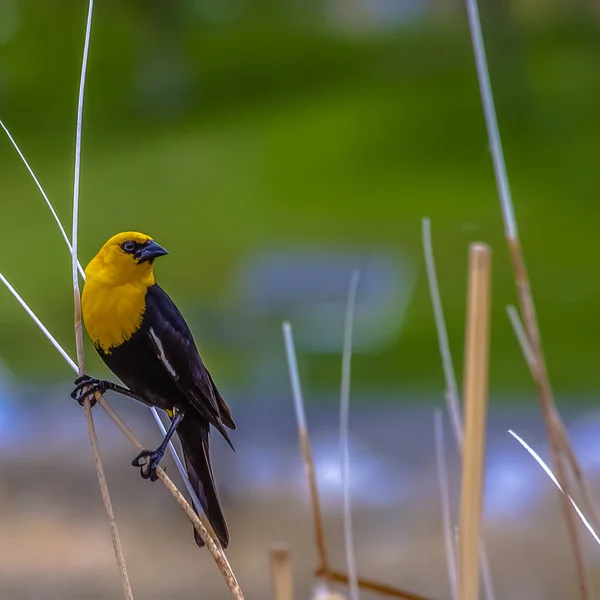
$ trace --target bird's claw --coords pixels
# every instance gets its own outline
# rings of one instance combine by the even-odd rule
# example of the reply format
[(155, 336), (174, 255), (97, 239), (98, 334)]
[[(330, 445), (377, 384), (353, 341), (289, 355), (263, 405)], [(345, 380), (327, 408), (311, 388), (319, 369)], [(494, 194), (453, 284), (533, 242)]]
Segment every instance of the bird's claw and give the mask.
[(131, 462), (132, 466), (140, 468), (140, 474), (143, 479), (148, 479), (153, 482), (158, 480), (157, 469), (161, 460), (165, 452), (158, 449), (154, 451), (144, 450)]
[(94, 397), (95, 392), (99, 392), (100, 394), (104, 394), (108, 388), (108, 381), (94, 378), (87, 375), (83, 375), (74, 380), (75, 386), (76, 386), (71, 393), (70, 396), (83, 406), (86, 398), (90, 398), (90, 403), (92, 407), (97, 403)]

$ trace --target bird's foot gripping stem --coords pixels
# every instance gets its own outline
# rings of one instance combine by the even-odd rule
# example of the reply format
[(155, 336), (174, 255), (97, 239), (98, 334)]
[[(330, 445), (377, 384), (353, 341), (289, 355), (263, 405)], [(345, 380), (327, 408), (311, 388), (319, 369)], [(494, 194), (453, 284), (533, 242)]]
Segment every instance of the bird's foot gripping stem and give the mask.
[(153, 482), (158, 480), (158, 476), (156, 471), (160, 462), (164, 455), (164, 449), (161, 447), (154, 451), (144, 450), (131, 462), (132, 466), (140, 468), (140, 474), (143, 479), (148, 479)]
[(94, 396), (95, 392), (98, 392), (103, 395), (110, 387), (111, 382), (106, 380), (98, 379), (85, 375), (83, 375), (74, 380), (75, 386), (70, 395), (74, 399), (83, 407), (85, 399), (89, 397), (92, 408), (96, 403)]

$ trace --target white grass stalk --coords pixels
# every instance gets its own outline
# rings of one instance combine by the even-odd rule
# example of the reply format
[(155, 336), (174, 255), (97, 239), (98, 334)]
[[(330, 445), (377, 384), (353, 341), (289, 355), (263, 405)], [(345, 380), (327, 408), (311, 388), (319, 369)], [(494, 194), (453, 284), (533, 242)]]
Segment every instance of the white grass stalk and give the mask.
[(429, 218), (422, 218), (422, 232), (423, 246), (429, 287), (437, 333), (439, 349), (446, 383), (446, 391), (445, 396), (455, 438), (459, 451), (462, 449), (463, 437), (463, 429), (460, 397), (448, 337), (446, 324), (442, 305), (431, 237), (431, 223)]
[[(12, 135), (4, 123), (0, 119), (0, 128), (2, 128), (30, 174), (50, 210), (53, 217), (71, 254), (72, 252), (72, 247), (65, 230), (53, 206), (35, 174), (29, 164)], [(78, 262), (78, 269), (82, 277), (85, 277), (84, 271), (81, 265)]]
[(307, 430), (306, 418), (303, 399), (295, 347), (291, 325), (288, 321), (285, 321), (282, 326), (287, 361), (290, 380), (292, 391), (292, 395), (297, 423), (299, 429), (303, 430)]
[(329, 589), (332, 577), (332, 572), (329, 565), (326, 543), (313, 455), (308, 434), (307, 424), (302, 393), (291, 324), (285, 320), (282, 325), (283, 335), (296, 417), (300, 448), (308, 484), (312, 507), (316, 546), (319, 558), (319, 566), (318, 571), (324, 578), (323, 584)]
[(445, 456), (445, 449), (443, 421), (443, 416), (441, 410), (437, 409), (434, 413), (434, 423), (436, 458), (438, 480), (440, 491), (442, 520), (444, 533), (445, 550), (452, 600), (459, 600), (458, 575), (456, 556), (456, 549), (452, 521), (449, 493), (449, 485), (446, 461)]
[(537, 365), (536, 358), (523, 324), (520, 318), (517, 310), (514, 305), (506, 305), (506, 311), (514, 331), (523, 353), (525, 359), (532, 373), (534, 373)]
[(340, 408), (340, 430), (341, 476), (343, 495), (343, 510), (345, 549), (348, 574), (350, 600), (359, 600), (360, 596), (354, 548), (351, 511), (349, 437), (349, 420), (351, 373), (352, 341), (353, 326), (357, 292), (360, 275), (360, 271), (356, 270), (352, 274), (349, 289), (345, 321), (342, 366)]
[[(564, 494), (563, 490), (554, 474), (547, 464), (543, 460), (522, 438), (513, 431), (509, 429), (508, 433), (513, 436), (534, 459), (544, 471), (557, 488)], [(584, 525), (598, 545), (600, 545), (600, 538), (597, 534), (588, 520), (573, 499), (569, 495), (568, 497), (574, 509)]]
[(518, 239), (518, 230), (514, 210), (501, 140), (496, 114), (490, 80), (479, 14), (477, 0), (465, 0), (480, 90), (481, 97), (495, 175), (507, 237), (514, 239)]
[(44, 325), (34, 312), (23, 299), (2, 273), (0, 273), (0, 281), (2, 281), (13, 296), (30, 317), (45, 336), (75, 373), (77, 373), (78, 369), (77, 365), (46, 327)]
[(77, 275), (78, 259), (78, 228), (79, 206), (80, 171), (81, 165), (81, 145), (82, 129), (83, 109), (85, 93), (85, 88), (91, 31), (93, 12), (94, 0), (89, 0), (85, 36), (83, 55), (79, 89), (77, 113), (75, 157), (73, 197), (72, 238), (71, 252), (72, 256), (72, 260), (73, 282), (75, 293), (79, 295), (79, 287)]

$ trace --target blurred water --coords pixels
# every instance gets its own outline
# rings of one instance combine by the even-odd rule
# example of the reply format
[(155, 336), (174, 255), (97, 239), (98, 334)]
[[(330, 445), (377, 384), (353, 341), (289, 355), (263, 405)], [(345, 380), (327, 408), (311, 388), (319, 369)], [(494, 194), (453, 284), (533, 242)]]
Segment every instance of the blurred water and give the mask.
[[(67, 399), (68, 383), (45, 395), (43, 403), (25, 402), (9, 435), (2, 437), (0, 464), (3, 485), (1, 489), (0, 588), (3, 598), (105, 598), (118, 594), (119, 584), (89, 452), (83, 416), (78, 405)], [(433, 398), (424, 397), (390, 403), (385, 397), (357, 403), (351, 412), (351, 485), (360, 573), (440, 599), (448, 597), (433, 439)], [(250, 396), (238, 403), (239, 392), (228, 390), (239, 429), (232, 436), (237, 452), (233, 453), (215, 435), (213, 445), (213, 463), (232, 536), (229, 554), (249, 599), (269, 596), (267, 553), (272, 544), (282, 542), (292, 545), (298, 594), (307, 598), (313, 584), (310, 573), (315, 564), (310, 509), (290, 401), (272, 403), (268, 418)], [(544, 456), (548, 456), (543, 424), (533, 399), (508, 410), (502, 398), (492, 398), (489, 417), (486, 482), (485, 527), (499, 599), (515, 599), (514, 589), (527, 590), (521, 598), (555, 598), (555, 590), (572, 590), (573, 579), (555, 490), (542, 471), (506, 431), (512, 427)], [(161, 486), (142, 481), (128, 463), (136, 453), (100, 410), (94, 410), (103, 457), (135, 590), (150, 598), (187, 598), (201, 585), (205, 597), (226, 598), (227, 593), (207, 554), (194, 547), (189, 524)], [(308, 408), (310, 429), (327, 532), (335, 565), (343, 568), (338, 426), (337, 407), (314, 397)], [(595, 453), (591, 444), (599, 415), (580, 412), (571, 402), (566, 418), (594, 489), (600, 490), (598, 464), (585, 459)], [(161, 439), (146, 409), (126, 399), (109, 398), (148, 446)], [(457, 514), (459, 487), (458, 456), (448, 430), (446, 448), (455, 518)], [(152, 547), (151, 557), (162, 553), (171, 566), (155, 580), (147, 549)], [(598, 550), (584, 533), (587, 556), (594, 565), (598, 562)], [(166, 459), (167, 470), (178, 481), (173, 464)], [(26, 387), (26, 396), (35, 396), (33, 387)]]

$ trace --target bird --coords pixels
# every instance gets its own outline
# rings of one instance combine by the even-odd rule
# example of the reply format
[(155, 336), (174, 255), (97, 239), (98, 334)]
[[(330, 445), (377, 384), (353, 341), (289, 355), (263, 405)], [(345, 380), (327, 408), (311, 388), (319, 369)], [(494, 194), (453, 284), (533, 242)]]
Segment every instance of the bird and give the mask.
[[(106, 365), (124, 386), (105, 379), (98, 379), (85, 374), (77, 378), (71, 396), (82, 405), (87, 397), (94, 406), (96, 392), (103, 394), (109, 390), (132, 398), (146, 405), (165, 410), (172, 422), (160, 445), (154, 450), (143, 450), (130, 464), (139, 468), (143, 479), (158, 480), (157, 468), (175, 431), (181, 442), (187, 474), (204, 512), (222, 547), (228, 548), (229, 534), (218, 496), (211, 465), (209, 444), (211, 424), (235, 450), (226, 429), (235, 430), (236, 426), (230, 409), (219, 392), (197, 349), (193, 336), (182, 314), (168, 295), (155, 281), (154, 266), (155, 260), (170, 253), (149, 236), (135, 231), (127, 231), (111, 236), (85, 268), (86, 279), (81, 296), (82, 315), (86, 330), (96, 350)], [(201, 547), (205, 544), (194, 529), (196, 544)]]

